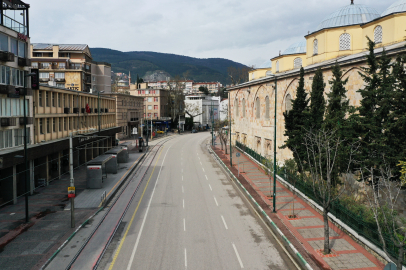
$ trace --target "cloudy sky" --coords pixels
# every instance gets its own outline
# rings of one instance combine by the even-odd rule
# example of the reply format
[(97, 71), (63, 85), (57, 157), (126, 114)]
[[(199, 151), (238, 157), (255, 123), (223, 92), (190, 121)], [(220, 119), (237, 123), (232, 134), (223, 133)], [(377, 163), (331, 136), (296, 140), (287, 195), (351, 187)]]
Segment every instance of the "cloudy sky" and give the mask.
[[(26, 0), (30, 5), (30, 30), (31, 42), (52, 43), (87, 44), (91, 47), (102, 47), (125, 51), (151, 51), (184, 55), (202, 58), (221, 57), (248, 65), (259, 65), (266, 60), (277, 55), (279, 51), (287, 48), (290, 44), (304, 39), (304, 35), (315, 30), (324, 17), (343, 6), (350, 4), (350, 0), (253, 0), (247, 1), (233, 0), (87, 0)], [(355, 4), (363, 4), (375, 8), (380, 14), (396, 0), (355, 0)], [(21, 17), (16, 11), (15, 18)], [(13, 10), (8, 16), (14, 16)]]

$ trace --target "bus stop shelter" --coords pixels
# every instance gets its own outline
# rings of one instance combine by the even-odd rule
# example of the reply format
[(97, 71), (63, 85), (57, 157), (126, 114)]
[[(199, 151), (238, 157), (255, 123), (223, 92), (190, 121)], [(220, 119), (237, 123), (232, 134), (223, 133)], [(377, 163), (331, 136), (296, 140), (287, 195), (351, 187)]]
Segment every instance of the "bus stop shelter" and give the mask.
[(119, 145), (119, 147), (121, 147), (124, 151), (123, 150), (124, 154), (121, 158), (120, 156), (118, 162), (121, 163), (127, 163), (129, 159), (129, 147), (133, 144), (130, 142), (126, 142)]
[(97, 189), (102, 188), (103, 179), (108, 177), (107, 176), (106, 167), (106, 163), (110, 161), (112, 159), (112, 155), (100, 155), (87, 163), (87, 168), (86, 172), (87, 178), (86, 177), (87, 183), (87, 188), (90, 189)]
[(104, 153), (106, 155), (111, 155), (112, 157), (106, 164), (106, 172), (108, 173), (112, 173), (116, 174), (118, 169), (118, 163), (125, 163), (126, 155), (125, 151), (123, 148), (119, 147), (115, 147), (109, 150)]

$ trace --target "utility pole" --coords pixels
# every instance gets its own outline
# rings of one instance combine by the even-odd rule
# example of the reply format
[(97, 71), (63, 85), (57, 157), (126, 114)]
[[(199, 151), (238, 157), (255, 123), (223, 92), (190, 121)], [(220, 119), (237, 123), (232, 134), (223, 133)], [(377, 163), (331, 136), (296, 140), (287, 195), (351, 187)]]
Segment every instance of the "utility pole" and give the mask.
[(277, 78), (275, 75), (275, 104), (274, 127), (274, 162), (273, 187), (273, 212), (276, 213), (276, 154), (277, 156), (276, 147), (276, 136), (277, 128), (276, 123), (277, 125)]
[[(70, 187), (74, 189), (74, 185), (73, 168), (73, 154), (72, 137), (73, 137), (72, 133), (70, 133), (69, 140), (69, 155), (70, 173)], [(74, 207), (74, 196), (73, 196), (69, 199), (71, 199), (71, 228), (74, 228), (75, 226)]]
[(213, 106), (213, 101), (211, 101), (211, 110), (212, 126), (212, 146), (214, 146), (214, 133), (213, 129), (214, 125), (214, 121)]

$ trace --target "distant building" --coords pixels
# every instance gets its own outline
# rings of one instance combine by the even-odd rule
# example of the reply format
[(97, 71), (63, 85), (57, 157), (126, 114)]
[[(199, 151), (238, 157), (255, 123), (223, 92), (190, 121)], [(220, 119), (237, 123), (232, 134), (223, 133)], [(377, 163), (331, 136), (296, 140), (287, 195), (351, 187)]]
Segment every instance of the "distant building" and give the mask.
[(195, 109), (195, 111), (199, 113), (199, 115), (194, 117), (193, 121), (199, 123), (203, 126), (209, 125), (210, 127), (212, 124), (212, 114), (214, 122), (219, 119), (220, 97), (206, 96), (201, 96), (193, 95), (191, 96), (185, 96), (185, 107), (190, 106)]
[(111, 65), (108, 63), (93, 61), (88, 45), (84, 44), (58, 44), (32, 43), (30, 53), (32, 60), (32, 67), (40, 70), (40, 82), (59, 87), (85, 92), (99, 92), (111, 93)]
[(114, 97), (116, 100), (116, 105), (117, 109), (116, 118), (117, 126), (122, 127), (122, 132), (117, 134), (117, 139), (133, 138), (133, 133), (132, 135), (133, 128), (137, 128), (137, 134), (139, 135), (141, 131), (141, 119), (143, 118), (144, 110), (144, 98), (127, 94), (119, 93), (111, 93), (102, 95), (105, 96)]
[(220, 120), (223, 121), (227, 119), (228, 119), (229, 116), (228, 111), (229, 113), (228, 109), (228, 105), (229, 103), (228, 99), (223, 99), (220, 103), (219, 112), (220, 116)]
[(221, 83), (217, 82), (195, 82), (193, 83), (192, 92), (195, 94), (200, 93), (199, 88), (202, 87), (206, 87), (211, 94), (217, 94), (220, 89), (221, 89), (222, 85)]
[(143, 116), (151, 119), (158, 119), (167, 118), (169, 115), (169, 108), (168, 104), (169, 100), (169, 91), (164, 89), (130, 89), (130, 93), (131, 95), (144, 98), (144, 112)]

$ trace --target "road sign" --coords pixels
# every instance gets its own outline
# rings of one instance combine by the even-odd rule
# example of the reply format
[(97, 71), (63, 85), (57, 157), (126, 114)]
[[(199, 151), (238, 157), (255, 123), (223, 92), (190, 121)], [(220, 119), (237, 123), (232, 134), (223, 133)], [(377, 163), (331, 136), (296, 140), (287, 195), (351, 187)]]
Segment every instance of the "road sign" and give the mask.
[(236, 154), (236, 157), (240, 157), (241, 155), (238, 151)]
[(74, 198), (75, 196), (75, 187), (68, 187), (68, 198)]

